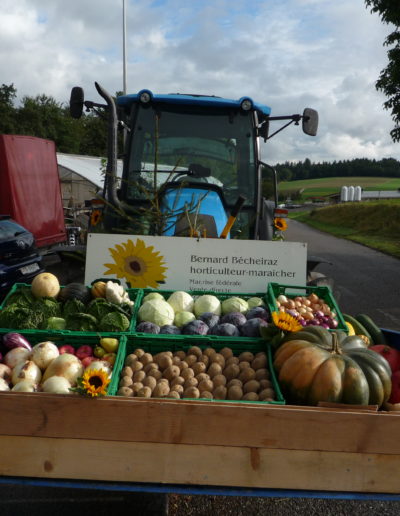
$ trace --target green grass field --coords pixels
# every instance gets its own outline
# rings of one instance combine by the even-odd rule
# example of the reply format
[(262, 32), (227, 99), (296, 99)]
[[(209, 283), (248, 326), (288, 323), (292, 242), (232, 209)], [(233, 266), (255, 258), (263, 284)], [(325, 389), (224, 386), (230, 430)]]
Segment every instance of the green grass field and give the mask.
[(279, 193), (289, 196), (294, 193), (303, 190), (301, 196), (303, 200), (313, 196), (320, 197), (328, 196), (340, 192), (341, 186), (360, 186), (365, 190), (395, 190), (400, 189), (400, 178), (386, 177), (333, 177), (331, 178), (324, 178), (286, 182), (279, 183)]

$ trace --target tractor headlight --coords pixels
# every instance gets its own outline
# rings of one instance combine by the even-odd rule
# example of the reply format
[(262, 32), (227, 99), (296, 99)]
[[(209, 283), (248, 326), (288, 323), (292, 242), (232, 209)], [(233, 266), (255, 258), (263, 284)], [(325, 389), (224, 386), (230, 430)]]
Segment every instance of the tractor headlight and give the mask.
[(243, 98), (242, 100), (241, 98), (241, 103), (240, 105), (242, 110), (247, 111), (251, 110), (253, 107), (253, 101), (249, 98)]
[(148, 90), (143, 90), (139, 92), (138, 96), (141, 103), (145, 104), (149, 103), (152, 99), (152, 93)]

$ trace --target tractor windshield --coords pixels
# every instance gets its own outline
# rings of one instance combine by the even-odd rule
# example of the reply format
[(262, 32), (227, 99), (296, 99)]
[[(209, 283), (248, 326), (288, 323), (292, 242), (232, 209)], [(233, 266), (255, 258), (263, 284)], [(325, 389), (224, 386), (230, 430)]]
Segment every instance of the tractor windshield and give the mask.
[[(210, 183), (220, 187), (228, 209), (234, 205), (239, 195), (246, 196), (248, 208), (256, 205), (256, 176), (254, 122), (253, 113), (223, 108), (191, 107), (171, 106), (171, 104), (159, 104), (151, 106), (136, 104), (133, 109), (131, 127), (131, 140), (129, 144), (129, 157), (126, 161), (122, 187), (123, 196), (128, 203), (143, 200), (165, 183), (186, 180), (192, 182)], [(190, 170), (207, 170), (202, 174), (190, 173)]]

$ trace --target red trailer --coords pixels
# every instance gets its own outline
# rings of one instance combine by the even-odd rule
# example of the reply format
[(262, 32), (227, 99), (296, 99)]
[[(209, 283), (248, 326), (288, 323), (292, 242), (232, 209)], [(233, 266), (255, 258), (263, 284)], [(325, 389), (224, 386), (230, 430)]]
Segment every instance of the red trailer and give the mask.
[(55, 144), (51, 141), (31, 136), (13, 135), (0, 135), (0, 213), (9, 215), (15, 220), (34, 234), (37, 246), (42, 248), (54, 245), (66, 241), (66, 232)]

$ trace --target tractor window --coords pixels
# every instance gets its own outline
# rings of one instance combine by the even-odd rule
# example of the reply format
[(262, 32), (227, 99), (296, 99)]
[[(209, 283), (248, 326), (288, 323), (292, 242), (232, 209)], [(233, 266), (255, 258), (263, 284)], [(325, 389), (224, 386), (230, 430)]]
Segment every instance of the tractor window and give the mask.
[[(170, 104), (155, 108), (138, 106), (134, 111), (132, 138), (130, 144), (128, 165), (124, 172), (124, 182), (123, 191), (128, 202), (144, 199), (166, 182), (186, 180), (216, 184), (221, 188), (228, 206), (234, 205), (240, 193), (246, 197), (248, 205), (253, 206), (255, 201), (256, 170), (253, 113), (227, 110), (193, 109), (171, 108)], [(187, 175), (190, 165), (198, 165), (210, 171), (208, 176)]]

